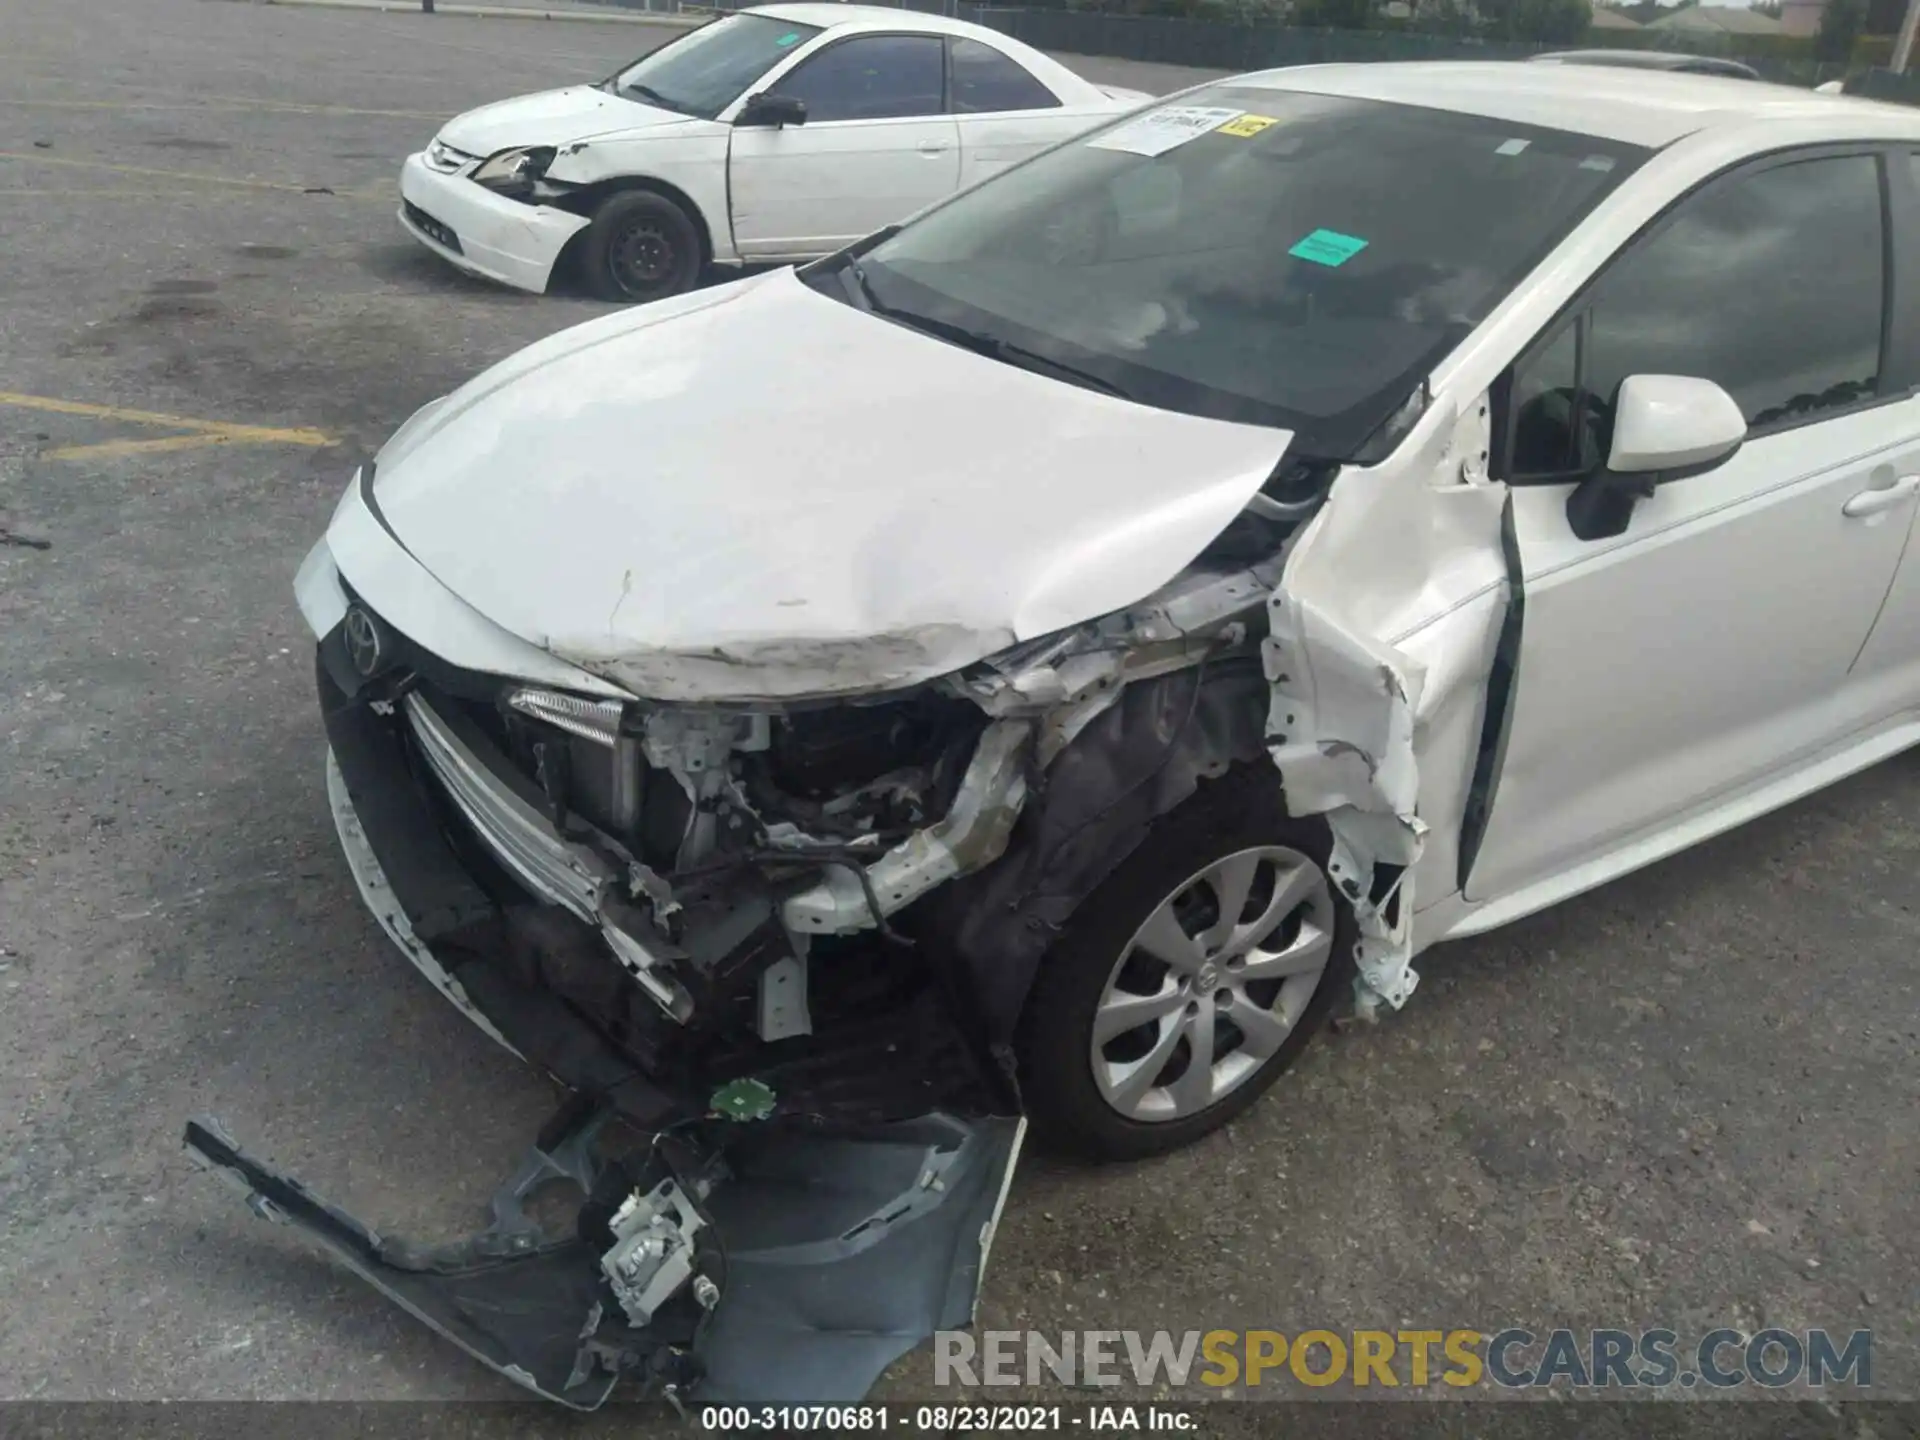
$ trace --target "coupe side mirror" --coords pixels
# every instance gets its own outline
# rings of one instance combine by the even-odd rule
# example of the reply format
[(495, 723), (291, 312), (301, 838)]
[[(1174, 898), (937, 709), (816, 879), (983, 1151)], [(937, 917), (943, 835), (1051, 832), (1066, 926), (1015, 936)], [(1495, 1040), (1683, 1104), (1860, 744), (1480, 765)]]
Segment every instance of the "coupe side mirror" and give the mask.
[(775, 127), (804, 124), (807, 118), (806, 103), (796, 98), (763, 92), (748, 97), (738, 114), (734, 123), (738, 126)]
[(1612, 410), (1612, 436), (1606, 468), (1584, 480), (1567, 499), (1569, 525), (1577, 537), (1588, 540), (1612, 537), (1624, 532), (1636, 502), (1651, 495), (1655, 486), (1710, 471), (1729, 460), (1743, 445), (1748, 430), (1740, 407), (1719, 384), (1703, 378), (1667, 375), (1634, 375), (1622, 382)]

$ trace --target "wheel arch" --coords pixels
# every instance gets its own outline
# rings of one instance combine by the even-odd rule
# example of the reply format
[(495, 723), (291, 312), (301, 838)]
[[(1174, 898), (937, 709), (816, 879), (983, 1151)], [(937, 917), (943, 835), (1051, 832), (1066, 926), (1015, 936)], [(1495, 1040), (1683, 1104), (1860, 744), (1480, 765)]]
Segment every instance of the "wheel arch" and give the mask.
[(1045, 953), (1095, 888), (1141, 846), (1152, 826), (1210, 783), (1218, 783), (1237, 766), (1250, 765), (1279, 792), (1282, 776), (1267, 760), (1264, 727), (1269, 690), (1258, 659), (1236, 657), (1133, 683), (1062, 752), (1041, 778), (1000, 861), (939, 889), (916, 908), (914, 931), (966, 977), (979, 1024), (996, 1047), (1008, 1042), (1018, 1026)]
[[(629, 174), (609, 177), (581, 185), (557, 202), (558, 206), (590, 220), (603, 202), (614, 194), (633, 191), (651, 192), (671, 201), (685, 211), (694, 225), (701, 249), (700, 263), (703, 269), (713, 264), (715, 250), (712, 224), (704, 210), (688, 191), (666, 180), (648, 174)], [(555, 263), (549, 288), (553, 278), (576, 273), (580, 249), (589, 227), (583, 227), (569, 239)]]

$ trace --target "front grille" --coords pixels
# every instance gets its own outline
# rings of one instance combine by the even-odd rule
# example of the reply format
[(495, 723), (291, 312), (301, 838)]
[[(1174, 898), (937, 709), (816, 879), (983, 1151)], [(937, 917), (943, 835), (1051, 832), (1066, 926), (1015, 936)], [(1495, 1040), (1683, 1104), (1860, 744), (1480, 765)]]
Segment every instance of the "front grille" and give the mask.
[(453, 230), (410, 201), (403, 201), (404, 213), (409, 223), (438, 244), (456, 254), (463, 253), (461, 243)]
[(613, 868), (592, 850), (564, 841), (540, 808), (489, 767), (476, 745), (463, 738), (460, 729), (416, 691), (405, 696), (404, 704), (415, 741), (449, 798), (501, 863), (535, 894), (599, 926), (599, 898), (615, 877)]

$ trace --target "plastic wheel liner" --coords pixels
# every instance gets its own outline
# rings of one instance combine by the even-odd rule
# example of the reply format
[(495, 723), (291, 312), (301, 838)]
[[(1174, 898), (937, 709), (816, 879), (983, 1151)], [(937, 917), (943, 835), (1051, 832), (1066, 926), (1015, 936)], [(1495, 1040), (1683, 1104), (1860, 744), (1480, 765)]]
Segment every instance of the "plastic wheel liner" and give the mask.
[[(494, 1194), (485, 1227), (452, 1243), (422, 1244), (383, 1233), (248, 1151), (209, 1116), (186, 1125), (188, 1155), (240, 1191), (258, 1216), (295, 1228), (396, 1303), (500, 1373), (543, 1396), (580, 1410), (599, 1407), (619, 1383), (676, 1401), (824, 1403), (858, 1401), (890, 1363), (939, 1331), (970, 1324), (989, 1247), (1025, 1130), (1011, 1086), (936, 992), (902, 1002), (861, 991), (841, 1006), (849, 1021), (784, 1044), (744, 1074), (725, 1053), (701, 1067), (679, 1062), (647, 1075), (556, 995), (527, 984), (508, 957), (522, 946), (457, 859), (379, 716), (331, 683), (323, 645), (319, 681), (330, 741), (329, 786), (347, 858), (374, 917), (437, 989), (497, 1039), (562, 1081), (573, 1093)], [(556, 1232), (535, 1219), (529, 1199), (548, 1186), (571, 1187), (580, 1201), (576, 1217)]]

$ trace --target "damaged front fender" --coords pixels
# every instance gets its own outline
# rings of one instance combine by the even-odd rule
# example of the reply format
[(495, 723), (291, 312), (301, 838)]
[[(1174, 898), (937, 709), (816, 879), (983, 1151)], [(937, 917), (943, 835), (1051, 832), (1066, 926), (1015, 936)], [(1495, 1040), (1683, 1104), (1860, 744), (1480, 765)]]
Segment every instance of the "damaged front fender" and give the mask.
[[(1281, 772), (1290, 814), (1324, 816), (1333, 834), (1331, 873), (1359, 920), (1357, 999), (1363, 1014), (1404, 1004), (1419, 981), (1412, 967), (1417, 884), (1453, 877), (1439, 862), (1456, 854), (1502, 626), (1510, 604), (1508, 567), (1502, 542), (1507, 487), (1485, 480), (1487, 407), (1484, 399), (1463, 410), (1451, 404), (1430, 408), (1391, 461), (1341, 472), (1320, 512), (1296, 540), (1270, 604), (1262, 664), (1270, 687), (1267, 751)], [(1430, 836), (1445, 836), (1444, 855), (1434, 855)]]

